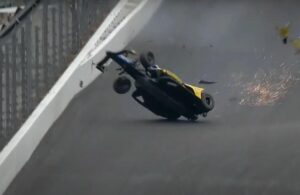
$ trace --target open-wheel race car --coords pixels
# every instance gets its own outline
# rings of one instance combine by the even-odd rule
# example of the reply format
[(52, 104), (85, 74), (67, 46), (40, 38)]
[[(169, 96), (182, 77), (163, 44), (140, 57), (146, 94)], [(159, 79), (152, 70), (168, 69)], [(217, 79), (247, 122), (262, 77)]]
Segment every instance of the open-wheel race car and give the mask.
[(146, 67), (148, 67), (155, 64), (154, 54), (150, 52), (138, 56), (134, 51), (128, 50), (124, 50), (120, 52), (115, 52), (107, 51), (104, 59), (96, 65), (100, 71), (104, 71), (106, 62), (111, 59), (117, 63), (120, 67), (118, 70), (120, 70), (119, 76), (115, 81), (113, 87), (116, 92), (120, 94), (124, 94), (128, 92), (132, 86), (130, 78), (122, 74), (126, 73), (134, 80), (135, 90), (132, 94), (132, 96), (138, 103), (154, 113), (155, 114), (171, 120), (175, 120), (182, 116), (193, 121), (198, 119), (198, 115), (202, 115), (204, 118), (214, 107), (214, 99), (210, 94), (206, 93), (204, 89), (199, 87), (184, 83), (177, 75), (167, 70), (160, 69), (163, 74), (158, 77), (155, 77), (148, 72)]

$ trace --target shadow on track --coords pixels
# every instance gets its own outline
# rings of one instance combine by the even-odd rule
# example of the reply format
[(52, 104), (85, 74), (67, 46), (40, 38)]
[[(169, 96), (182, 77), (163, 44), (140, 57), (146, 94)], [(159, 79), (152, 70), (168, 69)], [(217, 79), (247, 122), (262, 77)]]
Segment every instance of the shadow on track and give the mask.
[(131, 120), (127, 120), (119, 121), (119, 122), (124, 124), (145, 125), (161, 125), (165, 126), (165, 125), (169, 126), (178, 125), (183, 126), (181, 125), (188, 126), (200, 126), (198, 127), (205, 125), (205, 126), (214, 124), (213, 123), (213, 122), (209, 120), (203, 120), (199, 119), (196, 121), (191, 121), (183, 119), (176, 120), (160, 119), (135, 119)]

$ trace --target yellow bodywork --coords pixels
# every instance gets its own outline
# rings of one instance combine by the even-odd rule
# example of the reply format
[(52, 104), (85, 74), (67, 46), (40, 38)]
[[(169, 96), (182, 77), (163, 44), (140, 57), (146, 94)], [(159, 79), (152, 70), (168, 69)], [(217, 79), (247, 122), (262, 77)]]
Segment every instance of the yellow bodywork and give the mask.
[(174, 73), (168, 70), (164, 69), (162, 69), (163, 74), (164, 74), (170, 77), (176, 81), (177, 82), (181, 84), (184, 84), (182, 80)]
[(278, 32), (279, 36), (283, 39), (288, 38), (290, 31), (290, 24), (287, 24), (287, 25), (279, 27), (277, 27)]
[(300, 54), (300, 39), (298, 38), (297, 38), (293, 40), (292, 43), (295, 50), (296, 54)]
[(174, 73), (168, 70), (164, 69), (162, 70), (163, 74), (164, 74), (170, 77), (180, 84), (193, 90), (193, 91), (196, 97), (197, 96), (200, 100), (202, 97), (202, 93), (204, 90), (205, 89), (201, 88), (191, 85), (185, 83)]
[(205, 90), (202, 88), (187, 84), (184, 85), (188, 87), (189, 87), (193, 90), (195, 95), (200, 99), (202, 98), (202, 92)]

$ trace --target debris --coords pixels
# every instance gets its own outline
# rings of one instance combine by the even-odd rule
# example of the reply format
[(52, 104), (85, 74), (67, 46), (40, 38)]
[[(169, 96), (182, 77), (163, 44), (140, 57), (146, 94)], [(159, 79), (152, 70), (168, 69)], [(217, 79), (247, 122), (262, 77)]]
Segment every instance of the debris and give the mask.
[(286, 44), (287, 44), (290, 31), (290, 25), (289, 23), (284, 26), (280, 27), (278, 27), (276, 28), (280, 37), (285, 45)]
[(292, 43), (293, 46), (295, 50), (295, 54), (300, 54), (300, 39), (298, 38), (297, 38), (293, 40)]

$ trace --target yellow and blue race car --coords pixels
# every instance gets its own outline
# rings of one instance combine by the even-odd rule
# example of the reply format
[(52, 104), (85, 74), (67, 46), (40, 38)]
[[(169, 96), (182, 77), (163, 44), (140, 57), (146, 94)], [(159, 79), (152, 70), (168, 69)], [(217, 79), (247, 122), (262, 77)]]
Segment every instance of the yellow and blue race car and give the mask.
[(210, 112), (214, 107), (214, 100), (212, 96), (204, 91), (206, 89), (184, 83), (178, 76), (170, 71), (162, 69), (159, 69), (159, 76), (154, 76), (145, 68), (154, 64), (154, 55), (150, 52), (139, 56), (134, 52), (130, 50), (125, 50), (120, 52), (114, 52), (108, 51), (105, 58), (97, 64), (97, 68), (102, 72), (104, 69), (104, 65), (110, 58), (120, 66), (121, 73), (119, 78), (114, 83), (114, 89), (117, 93), (122, 94), (127, 93), (131, 87), (131, 80), (126, 76), (120, 76), (125, 73), (129, 75), (135, 82), (135, 90), (132, 94), (132, 97), (140, 104), (155, 114), (171, 120), (175, 120), (182, 116), (192, 121), (197, 120), (199, 114), (206, 118), (208, 112)]

